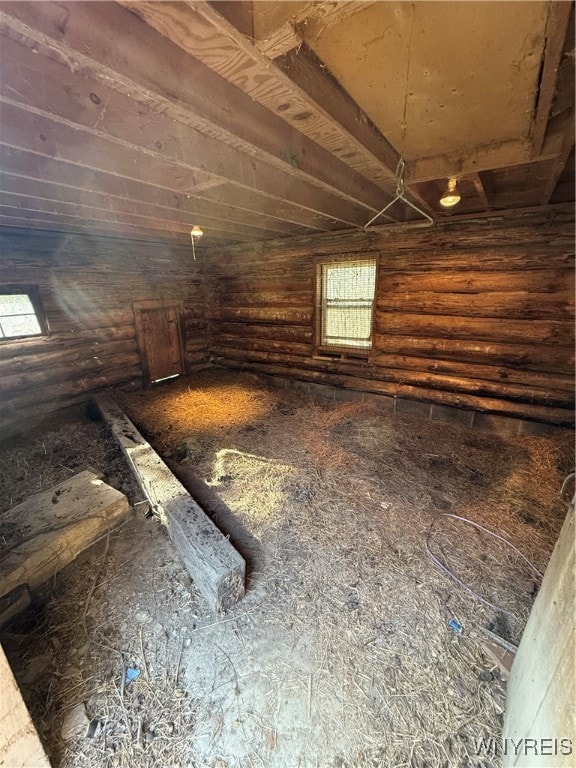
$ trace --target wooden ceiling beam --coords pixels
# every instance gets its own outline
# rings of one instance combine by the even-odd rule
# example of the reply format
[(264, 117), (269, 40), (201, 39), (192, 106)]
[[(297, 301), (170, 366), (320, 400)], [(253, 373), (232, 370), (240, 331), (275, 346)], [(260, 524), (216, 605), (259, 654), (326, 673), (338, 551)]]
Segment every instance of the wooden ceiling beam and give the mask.
[(121, 0), (121, 4), (131, 9), (163, 35), (248, 95), (255, 102), (262, 105), (291, 125), (299, 132), (325, 148), (334, 156), (369, 179), (383, 190), (393, 194), (395, 188), (394, 177), (396, 167), (390, 168), (386, 163), (386, 158), (372, 154), (353, 131), (347, 130), (280, 70), (270, 66), (270, 60), (207, 2), (133, 2)]
[[(290, 3), (295, 11), (287, 13), (284, 9), (288, 8), (288, 4), (280, 3), (275, 4), (279, 11), (270, 23), (271, 13), (274, 9), (271, 4), (256, 4), (253, 25), (254, 45), (270, 59), (283, 55), (303, 42), (314, 38), (320, 30), (342, 22), (355, 13), (373, 4), (367, 0), (340, 0), (334, 3), (314, 2)], [(238, 30), (239, 28), (226, 13), (222, 13)], [(265, 14), (267, 21), (266, 25), (261, 24), (261, 14)], [(225, 5), (244, 4), (232, 2)]]
[(0, 189), (10, 192), (33, 195), (35, 190), (37, 197), (64, 201), (76, 200), (87, 205), (113, 209), (118, 206), (145, 209), (157, 217), (178, 214), (179, 219), (193, 224), (216, 223), (223, 225), (245, 225), (278, 235), (287, 234), (305, 229), (279, 220), (237, 209), (214, 201), (208, 204), (192, 195), (182, 194), (98, 172), (87, 172), (83, 169), (53, 160), (44, 160), (32, 154), (0, 146), (0, 164), (1, 178)]
[(442, 179), (446, 179), (452, 176), (467, 176), (474, 173), (547, 160), (552, 160), (556, 158), (561, 150), (562, 138), (559, 133), (549, 137), (544, 147), (544, 153), (536, 159), (532, 157), (530, 140), (525, 139), (513, 140), (505, 142), (478, 147), (473, 151), (458, 151), (439, 156), (412, 160), (408, 163), (407, 180), (409, 184), (413, 184)]
[[(97, 220), (123, 223), (189, 233), (194, 223), (201, 223), (202, 229), (208, 234), (222, 235), (232, 240), (243, 236), (261, 239), (280, 237), (282, 234), (243, 225), (234, 225), (207, 218), (196, 220), (185, 213), (162, 209), (152, 206), (143, 206), (133, 202), (106, 198), (107, 205), (97, 205), (102, 201), (89, 197), (82, 197), (77, 191), (75, 195), (68, 189), (68, 197), (61, 192), (54, 191), (54, 185), (45, 185), (41, 190), (36, 182), (27, 189), (22, 189), (22, 180), (18, 180), (17, 188), (21, 191), (14, 191), (14, 184), (10, 182), (10, 177), (0, 176), (1, 200), (2, 205), (64, 215), (72, 215), (89, 220)], [(41, 191), (47, 191), (51, 196), (43, 197)]]
[[(53, 201), (46, 201), (17, 195), (3, 194), (0, 206), (0, 211), (3, 215), (38, 218), (48, 221), (59, 222), (71, 225), (86, 225), (91, 224), (101, 228), (126, 226), (149, 231), (168, 232), (179, 233), (190, 238), (190, 226), (175, 222), (168, 222), (154, 218), (127, 214)], [(253, 242), (263, 238), (254, 234), (236, 233), (220, 230), (207, 228), (204, 233), (211, 238), (242, 242)]]
[(29, 214), (7, 215), (0, 210), (0, 226), (53, 231), (57, 231), (72, 234), (84, 233), (102, 236), (131, 238), (186, 244), (186, 239), (184, 235), (167, 232), (124, 226), (111, 225), (104, 227), (95, 226), (87, 223), (75, 223), (71, 225), (60, 221), (56, 222), (52, 220)]
[(277, 203), (254, 193), (232, 187), (227, 184), (197, 192), (191, 178), (182, 179), (176, 168), (173, 174), (165, 174), (162, 168), (146, 165), (147, 173), (139, 173), (137, 165), (130, 177), (120, 175), (117, 168), (113, 168), (104, 162), (104, 167), (97, 170), (49, 156), (0, 144), (0, 167), (9, 173), (32, 179), (40, 179), (73, 188), (97, 190), (112, 196), (133, 199), (146, 203), (157, 203), (168, 207), (175, 206), (187, 210), (184, 200), (194, 206), (198, 203), (205, 204), (207, 212), (227, 218), (228, 212), (249, 224), (256, 224), (265, 227), (269, 220), (272, 224), (271, 228), (289, 232), (294, 227), (323, 231), (329, 231), (335, 227), (326, 224), (327, 220), (283, 203)]
[(542, 71), (538, 90), (538, 94), (531, 131), (531, 151), (532, 157), (536, 158), (541, 154), (551, 109), (556, 89), (556, 85), (573, 3), (565, 0), (552, 0), (548, 5), (548, 18), (546, 28), (546, 39)]
[(274, 64), (303, 92), (314, 102), (322, 106), (323, 111), (350, 133), (373, 155), (381, 158), (386, 167), (395, 173), (400, 157), (395, 148), (387, 141), (353, 100), (342, 88), (307, 45), (303, 45), (296, 50), (292, 50), (274, 60)]
[[(2, 140), (5, 144), (46, 154), (54, 154), (43, 147), (49, 134), (53, 146), (58, 146), (59, 157), (96, 169), (109, 165), (112, 157), (118, 158), (112, 164), (112, 172), (138, 178), (139, 166), (166, 165), (161, 186), (170, 186), (169, 177), (176, 170), (184, 189), (194, 183), (194, 173), (208, 171), (223, 180), (281, 203), (285, 201), (316, 214), (326, 216), (352, 226), (364, 224), (367, 210), (347, 201), (327, 194), (309, 184), (295, 181), (280, 171), (200, 133), (186, 125), (172, 121), (164, 115), (131, 102), (127, 97), (58, 66), (59, 79), (55, 79), (44, 68), (45, 60), (38, 63), (35, 70), (16, 69), (21, 76), (6, 77), (2, 82), (2, 94), (17, 94), (17, 99), (1, 95), (3, 122)], [(99, 100), (96, 105), (91, 99), (91, 94)]]
[(548, 179), (543, 190), (540, 202), (543, 206), (549, 203), (567, 163), (575, 144), (574, 128), (573, 130), (575, 115), (573, 108), (571, 114), (569, 121), (569, 129), (566, 134), (564, 142), (560, 153), (556, 159), (552, 162)]
[(491, 206), (488, 198), (486, 189), (480, 173), (473, 173), (469, 174), (467, 178), (469, 178), (473, 184), (485, 210), (489, 211)]
[[(316, 198), (322, 214), (351, 224), (362, 223), (366, 212), (358, 213), (358, 221), (350, 221), (349, 206), (363, 206), (369, 211), (385, 204), (390, 197), (377, 186), (341, 161), (335, 161), (328, 150), (316, 144), (282, 119), (257, 103), (212, 71), (157, 34), (133, 14), (112, 4), (66, 3), (44, 10), (43, 4), (6, 2), (0, 6), (0, 23), (5, 33), (23, 40), (29, 45), (44, 46), (41, 52), (53, 56), (60, 52), (60, 60), (91, 76), (98, 85), (96, 92), (110, 91), (109, 86), (129, 94), (130, 98), (165, 115), (167, 122), (177, 121), (201, 132), (204, 144), (218, 144), (225, 156), (230, 156), (230, 163), (220, 163), (220, 176), (223, 168), (241, 168), (248, 163), (284, 176), (292, 196), (282, 195), (298, 203), (298, 192), (302, 189), (304, 199)], [(16, 49), (7, 40), (5, 60), (9, 65)], [(112, 52), (109, 43), (111, 35), (115, 40), (115, 47), (122, 55)], [(55, 15), (66, 11), (65, 22)], [(187, 78), (180, 77), (183, 71), (187, 72)]]

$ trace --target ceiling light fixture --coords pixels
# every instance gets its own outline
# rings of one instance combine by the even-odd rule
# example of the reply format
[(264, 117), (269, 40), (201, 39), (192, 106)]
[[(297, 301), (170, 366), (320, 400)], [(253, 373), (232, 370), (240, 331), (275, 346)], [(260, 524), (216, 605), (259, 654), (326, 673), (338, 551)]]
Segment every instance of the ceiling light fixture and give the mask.
[(201, 238), (204, 234), (202, 228), (197, 225), (193, 225), (193, 226), (190, 232), (192, 247), (194, 260), (196, 260), (195, 251), (195, 240)]
[(457, 189), (457, 177), (450, 177), (448, 181), (448, 186), (440, 198), (439, 203), (446, 208), (450, 208), (458, 204), (461, 200), (461, 196)]

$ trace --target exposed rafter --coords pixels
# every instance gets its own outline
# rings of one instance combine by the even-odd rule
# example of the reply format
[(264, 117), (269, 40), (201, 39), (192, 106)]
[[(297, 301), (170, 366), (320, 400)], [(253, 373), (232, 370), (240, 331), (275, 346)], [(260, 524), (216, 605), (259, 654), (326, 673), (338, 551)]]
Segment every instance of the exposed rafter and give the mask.
[[(575, 142), (574, 129), (572, 127), (566, 132), (564, 143), (560, 153), (551, 166), (549, 176), (543, 191), (541, 200), (541, 204), (545, 205), (549, 203), (560, 178), (565, 168), (574, 146)], [(569, 124), (573, 127), (575, 116), (573, 109), (569, 120)]]
[(246, 36), (241, 33), (211, 6), (204, 2), (177, 3), (133, 2), (122, 0), (122, 4), (130, 8), (163, 35), (209, 67), (270, 111), (279, 115), (301, 133), (329, 151), (338, 158), (386, 191), (393, 195), (395, 166), (390, 168), (387, 158), (372, 155), (356, 135), (348, 131), (281, 71), (270, 66), (270, 60), (256, 48)]
[(555, 93), (560, 63), (572, 10), (572, 3), (565, 0), (552, 0), (549, 4), (548, 19), (546, 29), (546, 43), (537, 101), (531, 133), (531, 151), (532, 157), (538, 157), (542, 151), (551, 108)]
[[(74, 68), (107, 85), (99, 88), (116, 100), (121, 97), (121, 91), (169, 119), (202, 132), (198, 140), (206, 149), (205, 169), (236, 184), (235, 171), (246, 180), (261, 173), (270, 177), (271, 189), (288, 200), (300, 204), (299, 191), (303, 192), (303, 207), (349, 224), (361, 224), (366, 213), (352, 206), (365, 206), (367, 211), (374, 210), (389, 199), (382, 190), (332, 157), (329, 152), (300, 134), (284, 121), (258, 105), (199, 62), (194, 62), (179, 49), (161, 38), (126, 10), (75, 3), (58, 5), (58, 12), (66, 11), (66, 32), (60, 32), (61, 21), (51, 5), (6, 3), (1, 6), (0, 18), (3, 31), (28, 42), (46, 46), (45, 54), (53, 57), (58, 50), (62, 62), (74, 61)], [(149, 50), (154, 46), (164, 65), (160, 72), (149, 63)], [(122, 54), (110, 54), (109, 37), (113, 36)], [(191, 79), (181, 84), (179, 72), (188, 71)], [(103, 112), (106, 96), (97, 94)], [(5, 52), (7, 62), (11, 62), (14, 54)], [(282, 195), (282, 184), (290, 189)], [(42, 69), (50, 66), (43, 60)]]

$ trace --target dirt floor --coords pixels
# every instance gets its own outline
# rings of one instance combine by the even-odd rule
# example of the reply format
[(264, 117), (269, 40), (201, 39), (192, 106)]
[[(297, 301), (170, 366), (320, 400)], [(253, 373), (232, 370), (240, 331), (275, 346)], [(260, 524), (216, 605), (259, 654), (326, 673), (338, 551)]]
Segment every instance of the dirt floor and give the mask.
[[(506, 438), (377, 410), (368, 404), (329, 402), (291, 391), (267, 389), (253, 377), (209, 373), (142, 393), (115, 393), (124, 409), (248, 561), (247, 596), (226, 615), (212, 616), (187, 575), (161, 525), (138, 510), (122, 528), (78, 559), (43, 590), (34, 607), (0, 634), (1, 639), (55, 768), (168, 766), (172, 768), (369, 768), (499, 766), (499, 757), (479, 750), (478, 741), (500, 736), (505, 702), (505, 680), (485, 652), (486, 628), (518, 644), (540, 579), (514, 550), (450, 514), (466, 517), (509, 539), (543, 572), (566, 513), (559, 489), (573, 466), (572, 435), (560, 432), (552, 437)], [(142, 498), (105, 428), (97, 422), (77, 421), (36, 431), (29, 439), (0, 448), (4, 508), (91, 465), (136, 503)], [(427, 543), (432, 553), (477, 595), (472, 595), (436, 567), (427, 553)], [(447, 625), (452, 618), (464, 627), (460, 635)]]

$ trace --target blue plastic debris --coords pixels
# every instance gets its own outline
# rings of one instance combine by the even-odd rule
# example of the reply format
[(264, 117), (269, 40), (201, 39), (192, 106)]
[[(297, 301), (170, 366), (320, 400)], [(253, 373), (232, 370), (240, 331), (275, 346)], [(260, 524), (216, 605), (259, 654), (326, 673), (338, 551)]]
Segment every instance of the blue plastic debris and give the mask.
[(461, 634), (463, 630), (463, 628), (461, 624), (455, 619), (451, 619), (448, 623), (448, 626), (457, 634)]
[(140, 674), (139, 670), (135, 668), (128, 667), (126, 670), (125, 675), (125, 683), (129, 683), (137, 679)]

